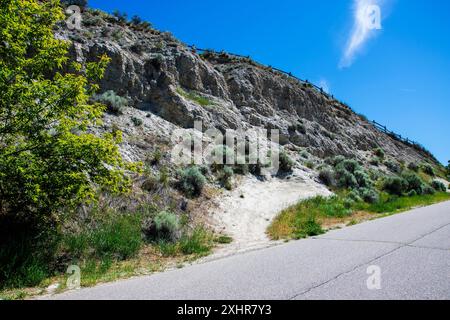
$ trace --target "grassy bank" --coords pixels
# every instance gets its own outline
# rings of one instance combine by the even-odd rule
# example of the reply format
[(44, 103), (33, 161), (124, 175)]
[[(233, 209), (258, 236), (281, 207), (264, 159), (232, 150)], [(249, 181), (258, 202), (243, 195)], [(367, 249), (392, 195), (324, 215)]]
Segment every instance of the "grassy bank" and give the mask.
[[(81, 287), (88, 287), (101, 283), (134, 276), (148, 274), (171, 267), (181, 267), (184, 263), (192, 261), (210, 253), (215, 244), (222, 241), (206, 228), (200, 226), (193, 228), (170, 212), (154, 212), (146, 207), (131, 213), (113, 211), (94, 214), (89, 221), (84, 221), (79, 224), (71, 225), (71, 230), (66, 230), (55, 237), (46, 239), (47, 251), (42, 244), (42, 250), (31, 254), (23, 251), (28, 245), (22, 242), (10, 243), (8, 252), (0, 252), (0, 256), (4, 256), (1, 273), (5, 281), (0, 282), (0, 299), (21, 299), (26, 297), (45, 293), (48, 286), (57, 285), (56, 292), (65, 291), (67, 281), (71, 274), (67, 274), (68, 266), (77, 266), (80, 271)], [(151, 221), (147, 229), (142, 229)]]
[(405, 196), (394, 196), (382, 193), (378, 202), (370, 203), (360, 201), (356, 202), (348, 201), (345, 192), (329, 198), (317, 197), (299, 202), (298, 204), (287, 209), (281, 212), (279, 216), (275, 219), (268, 229), (268, 233), (271, 238), (275, 240), (284, 239), (298, 239), (318, 235), (324, 233), (327, 227), (344, 223), (347, 224), (354, 224), (360, 221), (379, 217), (385, 214), (392, 214), (408, 210), (415, 207), (430, 205), (436, 203), (450, 200), (450, 193), (441, 192), (430, 195), (418, 195), (409, 197)]

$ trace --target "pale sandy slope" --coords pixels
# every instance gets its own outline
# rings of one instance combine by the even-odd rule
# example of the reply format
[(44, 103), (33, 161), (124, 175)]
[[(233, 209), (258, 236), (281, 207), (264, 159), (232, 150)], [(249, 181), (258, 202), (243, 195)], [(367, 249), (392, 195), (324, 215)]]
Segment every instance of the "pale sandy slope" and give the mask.
[(293, 175), (285, 179), (270, 178), (266, 181), (261, 181), (249, 175), (241, 182), (237, 188), (220, 196), (216, 201), (218, 207), (210, 211), (210, 217), (217, 229), (233, 238), (233, 242), (228, 245), (221, 246), (211, 258), (215, 258), (264, 247), (272, 244), (266, 234), (266, 229), (279, 212), (303, 199), (319, 195), (328, 196), (332, 194), (326, 187), (315, 181), (309, 172), (300, 170), (295, 170)]

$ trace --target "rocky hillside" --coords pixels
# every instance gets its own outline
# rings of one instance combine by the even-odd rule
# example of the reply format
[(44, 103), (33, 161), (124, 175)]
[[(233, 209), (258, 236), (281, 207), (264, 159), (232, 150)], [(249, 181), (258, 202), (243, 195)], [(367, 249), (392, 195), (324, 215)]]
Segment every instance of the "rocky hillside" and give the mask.
[[(114, 122), (127, 133), (131, 134), (130, 117), (144, 117), (144, 128), (167, 136), (175, 127), (192, 128), (195, 120), (203, 120), (204, 125), (221, 129), (277, 128), (281, 131), (280, 142), (288, 150), (305, 150), (318, 158), (341, 154), (368, 163), (375, 148), (381, 147), (388, 157), (400, 162), (436, 162), (429, 154), (395, 139), (379, 131), (345, 105), (321, 93), (308, 85), (302, 84), (289, 77), (246, 59), (238, 59), (226, 54), (198, 54), (176, 39), (169, 33), (160, 32), (151, 28), (119, 21), (114, 17), (98, 11), (83, 12), (83, 29), (70, 31), (62, 27), (58, 35), (73, 42), (71, 53), (77, 61), (94, 60), (101, 54), (107, 54), (112, 60), (101, 86), (103, 93), (111, 89), (118, 96), (126, 98), (131, 109), (127, 110), (128, 118), (124, 120), (119, 117), (109, 117), (107, 122)], [(139, 158), (142, 152), (128, 148), (126, 152), (134, 159)], [(164, 120), (165, 133), (156, 124)], [(134, 141), (141, 145), (146, 142), (135, 137)]]

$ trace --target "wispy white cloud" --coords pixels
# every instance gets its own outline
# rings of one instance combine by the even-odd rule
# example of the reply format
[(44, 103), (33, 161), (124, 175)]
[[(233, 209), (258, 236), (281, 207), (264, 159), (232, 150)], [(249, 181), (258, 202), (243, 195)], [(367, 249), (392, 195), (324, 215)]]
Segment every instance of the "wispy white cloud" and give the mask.
[[(381, 28), (381, 23), (382, 11), (384, 3), (384, 0), (354, 0), (353, 7), (353, 14), (354, 24), (341, 59), (339, 66), (341, 68), (351, 67), (358, 53), (363, 49), (365, 45)], [(380, 20), (377, 22), (377, 16), (379, 13)], [(377, 7), (380, 11), (376, 12)]]

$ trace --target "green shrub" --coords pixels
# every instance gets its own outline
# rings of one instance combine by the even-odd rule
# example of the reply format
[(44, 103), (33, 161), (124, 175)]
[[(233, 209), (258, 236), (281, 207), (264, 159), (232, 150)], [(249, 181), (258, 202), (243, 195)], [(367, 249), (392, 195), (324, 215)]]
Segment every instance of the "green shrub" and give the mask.
[(406, 174), (402, 177), (406, 180), (407, 184), (407, 189), (404, 191), (408, 192), (412, 190), (415, 190), (418, 195), (419, 195), (423, 194), (424, 190), (425, 184), (418, 175), (414, 174)]
[(191, 234), (184, 235), (180, 241), (180, 248), (182, 253), (187, 254), (205, 255), (210, 251), (213, 245), (212, 238), (208, 231), (201, 227), (196, 227)]
[(340, 162), (336, 165), (336, 169), (341, 171), (344, 170), (345, 170), (350, 173), (353, 174), (358, 170), (362, 168), (361, 167), (357, 161), (352, 159), (347, 159), (341, 162)]
[(216, 243), (223, 244), (228, 244), (233, 242), (233, 238), (229, 236), (226, 236), (222, 235), (218, 237), (214, 240)]
[(408, 169), (412, 171), (417, 172), (419, 171), (419, 165), (417, 163), (413, 162), (412, 162), (408, 164)]
[(110, 90), (103, 93), (104, 94), (96, 95), (94, 96), (94, 100), (101, 103), (106, 105), (108, 112), (117, 115), (123, 114), (123, 109), (128, 106), (128, 100), (125, 98), (119, 96), (112, 90)]
[(220, 174), (219, 179), (223, 187), (227, 189), (227, 190), (231, 190), (232, 188), (232, 178), (234, 174), (234, 172), (232, 168), (228, 166), (225, 166), (222, 170)]
[(261, 176), (262, 175), (262, 171), (263, 167), (261, 163), (258, 159), (256, 164), (249, 164), (249, 172), (253, 175), (257, 176)]
[(160, 211), (154, 219), (155, 232), (154, 236), (159, 240), (173, 241), (177, 238), (180, 227), (180, 224), (178, 216), (171, 212), (165, 211)]
[(381, 148), (377, 148), (374, 150), (374, 154), (378, 157), (382, 159), (385, 157), (385, 151)]
[(358, 187), (358, 183), (354, 175), (350, 172), (342, 168), (336, 170), (336, 175), (338, 183), (338, 186), (342, 188), (347, 188), (352, 189)]
[(223, 168), (227, 163), (227, 159), (233, 159), (234, 157), (234, 150), (229, 147), (226, 145), (218, 145), (213, 148), (208, 156), (209, 157), (208, 162), (210, 163), (212, 171), (215, 172), (222, 170)]
[(193, 197), (201, 195), (203, 189), (206, 182), (206, 179), (197, 167), (194, 166), (183, 170), (179, 173), (179, 177), (178, 186), (187, 196)]
[(380, 165), (380, 161), (379, 158), (372, 158), (369, 162), (371, 165), (379, 167), (378, 166)]
[(150, 176), (147, 176), (142, 185), (141, 188), (146, 191), (151, 192), (158, 190), (159, 184), (158, 178), (152, 175), (148, 175)]
[(145, 162), (150, 165), (153, 166), (158, 165), (162, 159), (163, 158), (163, 154), (162, 153), (159, 149), (154, 149), (156, 150), (153, 153), (149, 153), (146, 158)]
[(409, 197), (413, 197), (418, 195), (416, 191), (414, 190), (412, 190), (408, 192), (407, 195)]
[(245, 175), (249, 173), (250, 171), (249, 165), (247, 164), (237, 164), (233, 167), (233, 171), (237, 174)]
[(163, 240), (161, 240), (157, 243), (158, 245), (159, 250), (164, 257), (168, 257), (175, 256), (178, 254), (178, 247), (177, 243), (172, 242)]
[(134, 115), (131, 119), (131, 120), (135, 126), (140, 127), (138, 126), (142, 126), (143, 122), (143, 120), (137, 117), (134, 117)]
[(113, 13), (113, 15), (119, 23), (123, 24), (127, 22), (128, 18), (128, 17), (127, 13), (123, 12), (123, 13), (118, 10), (115, 10)]
[(282, 173), (292, 172), (292, 170), (294, 163), (292, 159), (288, 156), (286, 152), (282, 151), (284, 152), (280, 152), (279, 157), (279, 171)]
[(400, 165), (397, 162), (393, 161), (385, 161), (385, 163), (384, 163), (386, 166), (391, 172), (399, 174), (402, 170)]
[(389, 177), (384, 181), (383, 190), (384, 190), (390, 194), (395, 195), (401, 196), (404, 192), (406, 192), (408, 188), (408, 181), (402, 178), (398, 177)]
[(341, 218), (349, 215), (351, 212), (344, 204), (343, 199), (337, 196), (330, 197), (326, 198), (320, 196), (307, 200), (303, 203), (307, 208), (306, 212), (314, 213), (315, 210), (317, 215), (319, 214), (327, 217), (336, 217)]
[(436, 191), (433, 187), (429, 185), (425, 185), (425, 187), (423, 189), (423, 194), (426, 195), (432, 195), (436, 193)]
[(354, 202), (362, 202), (363, 200), (360, 195), (360, 194), (357, 190), (353, 190), (347, 195), (347, 199), (349, 199)]
[(234, 173), (233, 169), (231, 167), (227, 166), (225, 166), (222, 171), (222, 177), (227, 180), (233, 177)]
[(99, 26), (103, 24), (103, 20), (101, 17), (97, 16), (90, 16), (86, 15), (85, 17), (84, 15), (82, 22), (84, 26)]
[(364, 170), (360, 169), (354, 172), (354, 176), (360, 188), (367, 188), (371, 187), (373, 183), (372, 182), (369, 176)]
[(340, 163), (346, 160), (345, 156), (339, 155), (338, 156), (326, 158), (325, 163), (326, 163), (334, 167), (335, 167)]
[(306, 161), (305, 164), (306, 167), (310, 169), (314, 169), (315, 167), (315, 166), (314, 162), (310, 161)]
[(300, 153), (300, 155), (302, 158), (307, 159), (309, 158), (309, 154), (306, 150), (302, 150)]
[(164, 166), (164, 167), (161, 168), (159, 172), (158, 179), (159, 182), (162, 186), (167, 188), (169, 186), (170, 182), (170, 172), (168, 168)]
[(433, 180), (435, 181), (432, 181), (431, 185), (436, 191), (441, 192), (446, 192), (447, 190), (445, 185), (441, 182), (437, 180)]
[(435, 172), (433, 166), (427, 163), (423, 163), (422, 166), (422, 168), (423, 172), (430, 176), (435, 176)]
[(142, 23), (142, 19), (137, 15), (134, 15), (131, 20), (131, 23), (137, 26), (138, 26)]
[(319, 178), (321, 182), (325, 184), (327, 186), (334, 186), (335, 184), (335, 179), (334, 172), (329, 168), (325, 168), (319, 171)]
[(316, 236), (324, 233), (324, 231), (321, 226), (312, 215), (307, 219), (298, 221), (296, 226), (295, 237), (298, 239), (304, 238), (310, 236)]
[(371, 188), (361, 188), (360, 191), (361, 196), (364, 201), (371, 204), (376, 203), (379, 201), (379, 193), (375, 190)]

